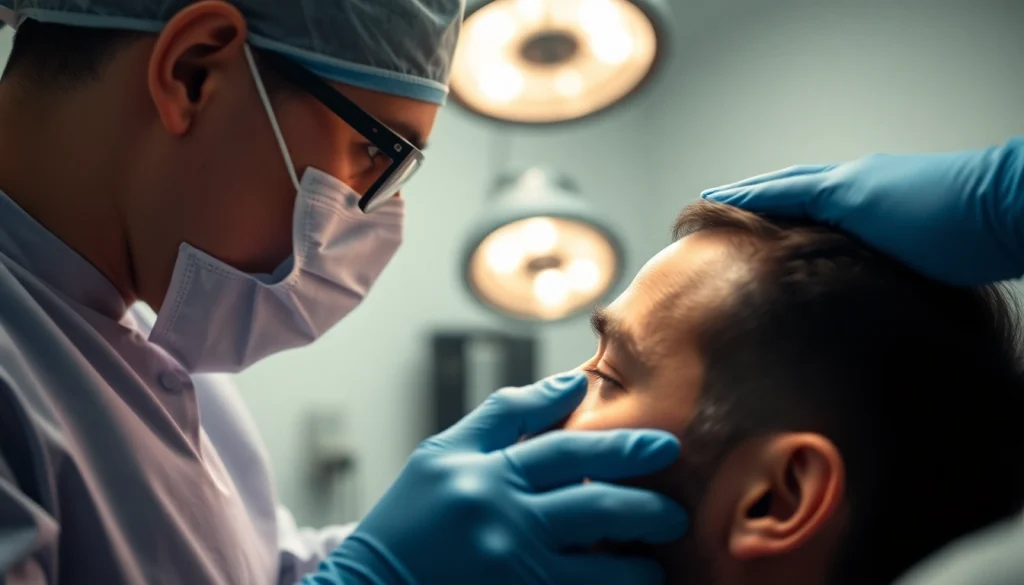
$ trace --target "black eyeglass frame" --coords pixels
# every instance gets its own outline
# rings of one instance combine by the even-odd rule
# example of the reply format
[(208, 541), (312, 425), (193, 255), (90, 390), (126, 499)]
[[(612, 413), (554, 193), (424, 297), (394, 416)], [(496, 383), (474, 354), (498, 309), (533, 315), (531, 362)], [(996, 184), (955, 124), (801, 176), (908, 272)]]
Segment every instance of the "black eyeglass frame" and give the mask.
[(261, 60), (289, 82), (311, 95), (382, 151), (391, 162), (388, 168), (375, 181), (357, 203), (359, 207), (365, 214), (368, 207), (382, 188), (396, 172), (405, 168), (405, 164), (410, 158), (414, 159), (413, 164), (421, 164), (424, 159), (423, 153), (406, 139), (370, 114), (311, 71), (287, 56), (268, 50), (263, 50), (258, 53)]

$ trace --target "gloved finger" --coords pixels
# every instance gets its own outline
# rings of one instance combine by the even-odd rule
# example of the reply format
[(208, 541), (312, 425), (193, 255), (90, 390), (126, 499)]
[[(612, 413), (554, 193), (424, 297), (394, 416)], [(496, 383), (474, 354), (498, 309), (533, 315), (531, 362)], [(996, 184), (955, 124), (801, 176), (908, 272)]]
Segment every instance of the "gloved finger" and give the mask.
[(665, 496), (643, 489), (596, 482), (591, 482), (531, 496), (529, 500), (533, 511), (543, 519), (558, 549), (589, 546), (602, 541), (629, 542), (643, 542), (653, 544), (664, 544), (683, 538), (688, 526), (688, 516), (680, 506)]
[(587, 384), (585, 375), (578, 372), (571, 372), (543, 380), (525, 387), (504, 388), (494, 393), (480, 406), (436, 438), (454, 447), (468, 448), (487, 452), (503, 448), (513, 444), (523, 435), (538, 433), (551, 427), (571, 414), (585, 396)]
[(565, 585), (664, 585), (665, 570), (654, 560), (638, 558), (620, 557), (603, 554), (589, 554), (587, 555), (574, 555), (561, 561), (556, 570), (554, 582)]
[(774, 171), (754, 176), (741, 181), (708, 189), (702, 192), (701, 197), (706, 199), (720, 192), (735, 189), (742, 187), (749, 187), (765, 183), (798, 176), (818, 174), (829, 171), (837, 165), (830, 164), (828, 165), (797, 165)]
[(670, 433), (652, 430), (622, 430), (607, 431), (556, 431), (532, 438), (506, 449), (505, 453), (535, 491), (542, 491), (582, 481), (585, 477), (597, 481), (613, 481), (651, 474), (667, 467), (678, 459), (680, 450), (678, 440)]
[(705, 198), (711, 201), (727, 204), (757, 213), (764, 213), (793, 218), (807, 218), (819, 221), (828, 221), (834, 213), (821, 198), (827, 191), (824, 187), (829, 178), (828, 174), (804, 174), (780, 179), (751, 186), (739, 187), (713, 193)]

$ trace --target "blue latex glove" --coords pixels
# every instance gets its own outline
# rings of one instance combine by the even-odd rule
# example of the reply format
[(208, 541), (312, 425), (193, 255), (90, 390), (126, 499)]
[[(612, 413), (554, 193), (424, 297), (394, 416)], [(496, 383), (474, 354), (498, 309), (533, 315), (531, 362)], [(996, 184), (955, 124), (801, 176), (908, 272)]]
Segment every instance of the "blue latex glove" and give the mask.
[(794, 167), (703, 192), (702, 197), (770, 215), (805, 217), (836, 226), (931, 277), (957, 285), (974, 286), (1024, 275), (1024, 137), (1018, 137), (997, 148), (944, 154), (902, 155), (875, 154), (846, 164)]
[(546, 430), (568, 416), (585, 395), (586, 383), (582, 375), (571, 374), (526, 387), (501, 390), (449, 430), (424, 442), (413, 454), (399, 478), (353, 534), (321, 565), (319, 573), (304, 578), (305, 585), (537, 585), (655, 585), (663, 582), (662, 568), (650, 560), (588, 554), (584, 549), (602, 540), (666, 543), (682, 537), (688, 519), (683, 511), (667, 498), (647, 491), (603, 482), (650, 474), (668, 466), (679, 457), (679, 443), (669, 433), (634, 430), (589, 433), (554, 431), (519, 443), (519, 438)]

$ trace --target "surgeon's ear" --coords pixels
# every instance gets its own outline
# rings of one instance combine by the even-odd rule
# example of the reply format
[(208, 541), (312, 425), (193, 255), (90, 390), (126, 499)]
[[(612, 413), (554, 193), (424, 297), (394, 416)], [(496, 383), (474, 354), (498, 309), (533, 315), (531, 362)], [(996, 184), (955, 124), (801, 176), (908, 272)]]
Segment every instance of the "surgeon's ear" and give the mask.
[(806, 433), (779, 434), (760, 443), (745, 464), (749, 472), (740, 480), (728, 542), (729, 553), (735, 560), (746, 561), (787, 554), (803, 546), (813, 539), (833, 533), (843, 505), (845, 482), (843, 459), (832, 442), (821, 435)]
[(220, 0), (205, 0), (189, 5), (180, 11), (166, 24), (153, 49), (148, 68), (148, 87), (161, 121), (168, 131), (175, 135), (183, 135), (189, 130), (196, 116), (212, 94), (225, 84), (226, 72), (233, 66), (244, 65), (244, 45), (247, 35), (245, 18), (235, 6)]

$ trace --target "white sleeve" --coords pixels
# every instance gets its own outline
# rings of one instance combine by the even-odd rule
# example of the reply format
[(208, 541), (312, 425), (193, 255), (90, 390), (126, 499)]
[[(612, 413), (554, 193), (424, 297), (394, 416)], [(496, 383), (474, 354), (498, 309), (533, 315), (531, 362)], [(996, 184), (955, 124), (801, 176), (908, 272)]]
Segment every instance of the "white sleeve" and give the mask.
[(15, 470), (21, 467), (16, 461), (4, 459), (4, 453), (27, 454), (31, 450), (19, 439), (24, 438), (18, 430), (25, 426), (9, 418), (17, 418), (20, 409), (8, 407), (5, 399), (13, 395), (5, 384), (0, 370), (0, 582), (4, 585), (45, 585), (53, 583), (44, 567), (54, 570), (56, 559), (56, 546), (59, 530), (56, 520), (27, 495), (19, 485)]
[(355, 530), (356, 524), (328, 527), (320, 529), (302, 528), (297, 526), (293, 516), (285, 507), (279, 505), (277, 512), (278, 539), (280, 550), (280, 568), (279, 585), (294, 585), (305, 575), (316, 570), (318, 565), (346, 538)]
[(56, 523), (24, 495), (17, 488), (5, 473), (4, 464), (0, 460), (0, 583), (7, 585), (46, 585), (50, 582), (42, 568), (40, 557), (53, 556), (53, 551), (46, 550), (45, 539), (39, 537), (46, 527), (55, 527)]

